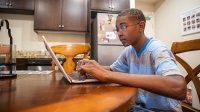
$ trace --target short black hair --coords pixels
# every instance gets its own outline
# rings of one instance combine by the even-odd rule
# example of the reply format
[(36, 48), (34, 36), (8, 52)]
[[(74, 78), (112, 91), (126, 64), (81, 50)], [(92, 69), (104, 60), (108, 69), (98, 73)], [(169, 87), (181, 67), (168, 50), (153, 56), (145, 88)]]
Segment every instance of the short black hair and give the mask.
[(119, 13), (118, 17), (123, 16), (133, 16), (139, 21), (144, 21), (146, 24), (146, 20), (144, 15), (142, 11), (138, 9), (134, 8), (130, 8), (132, 9), (126, 9)]

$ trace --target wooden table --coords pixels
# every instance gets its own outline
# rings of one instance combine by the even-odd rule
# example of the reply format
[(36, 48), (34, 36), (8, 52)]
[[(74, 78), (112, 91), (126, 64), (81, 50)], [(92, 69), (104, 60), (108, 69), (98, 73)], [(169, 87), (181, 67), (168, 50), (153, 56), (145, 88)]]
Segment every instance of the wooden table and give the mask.
[(102, 112), (117, 111), (121, 112), (126, 111), (131, 106), (135, 99), (137, 89), (132, 87), (123, 86), (116, 84), (95, 83), (83, 84), (69, 84), (66, 80), (60, 73), (53, 73), (49, 75), (42, 74), (44, 75), (20, 75), (15, 79), (8, 79), (0, 80), (0, 112), (6, 112), (8, 111), (12, 112), (16, 111), (31, 112)]

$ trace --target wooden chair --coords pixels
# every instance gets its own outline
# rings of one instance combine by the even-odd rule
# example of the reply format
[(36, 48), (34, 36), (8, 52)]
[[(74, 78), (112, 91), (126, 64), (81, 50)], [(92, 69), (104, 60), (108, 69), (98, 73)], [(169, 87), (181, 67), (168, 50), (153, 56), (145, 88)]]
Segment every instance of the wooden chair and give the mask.
[[(80, 54), (84, 54), (84, 58), (83, 56), (84, 59), (88, 59), (88, 53), (90, 49), (90, 45), (86, 44), (69, 44), (65, 45), (59, 45), (53, 46), (51, 47), (53, 52), (56, 54), (61, 54), (65, 56), (66, 60), (63, 65), (64, 69), (66, 72), (66, 73), (70, 74), (74, 71), (75, 67), (75, 62), (74, 64), (73, 59), (76, 55)], [(52, 62), (52, 70), (55, 70), (55, 64), (56, 63)]]
[[(173, 53), (177, 61), (183, 66), (187, 73), (186, 78), (185, 76), (185, 80), (187, 84), (191, 81), (193, 82), (194, 86), (196, 89), (196, 91), (198, 96), (199, 102), (200, 100), (200, 81), (198, 77), (197, 76), (200, 72), (200, 64), (193, 69), (192, 68), (188, 63), (178, 56), (176, 55), (179, 53), (184, 53), (184, 52), (200, 50), (200, 39), (195, 39), (197, 40), (192, 40), (181, 42), (173, 42), (171, 49), (171, 50)], [(183, 104), (183, 111), (187, 111), (187, 112), (191, 111), (195, 111), (195, 110), (191, 108), (191, 107), (184, 103)]]

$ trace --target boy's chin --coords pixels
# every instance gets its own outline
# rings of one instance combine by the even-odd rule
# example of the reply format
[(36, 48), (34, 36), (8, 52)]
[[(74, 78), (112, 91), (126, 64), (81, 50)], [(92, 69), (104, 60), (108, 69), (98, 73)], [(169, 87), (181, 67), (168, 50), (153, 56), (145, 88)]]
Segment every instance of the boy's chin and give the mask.
[(125, 47), (128, 47), (130, 45), (126, 43), (123, 43), (124, 48)]

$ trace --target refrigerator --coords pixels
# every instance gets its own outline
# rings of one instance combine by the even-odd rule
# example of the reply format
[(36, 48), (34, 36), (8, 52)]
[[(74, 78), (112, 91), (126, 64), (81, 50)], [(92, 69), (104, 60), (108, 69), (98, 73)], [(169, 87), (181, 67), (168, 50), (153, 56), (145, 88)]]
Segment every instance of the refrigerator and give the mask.
[(99, 64), (107, 66), (111, 65), (120, 55), (124, 48), (125, 48), (120, 41), (118, 36), (117, 33), (114, 32), (114, 30), (116, 26), (116, 22), (117, 14), (103, 13), (97, 13), (95, 19), (93, 19), (92, 26), (92, 36), (93, 40), (92, 40), (94, 49), (93, 47), (94, 58)]

